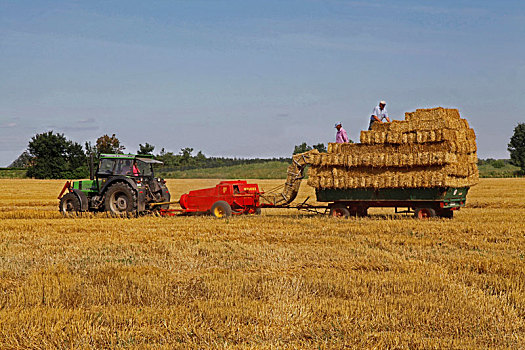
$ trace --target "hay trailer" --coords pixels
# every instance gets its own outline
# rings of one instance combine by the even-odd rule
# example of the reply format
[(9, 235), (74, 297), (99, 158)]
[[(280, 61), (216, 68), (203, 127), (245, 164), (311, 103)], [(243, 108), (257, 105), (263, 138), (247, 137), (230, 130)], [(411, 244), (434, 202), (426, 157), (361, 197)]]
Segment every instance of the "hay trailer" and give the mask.
[[(416, 218), (423, 219), (435, 217), (452, 218), (454, 211), (464, 207), (469, 187), (454, 188), (452, 187), (445, 187), (441, 188), (396, 188), (374, 189), (316, 189), (317, 202), (330, 202), (327, 207), (331, 216), (338, 217), (361, 216), (367, 216), (369, 207), (394, 207), (396, 213), (413, 213)], [(399, 210), (399, 208), (408, 208), (405, 210)]]

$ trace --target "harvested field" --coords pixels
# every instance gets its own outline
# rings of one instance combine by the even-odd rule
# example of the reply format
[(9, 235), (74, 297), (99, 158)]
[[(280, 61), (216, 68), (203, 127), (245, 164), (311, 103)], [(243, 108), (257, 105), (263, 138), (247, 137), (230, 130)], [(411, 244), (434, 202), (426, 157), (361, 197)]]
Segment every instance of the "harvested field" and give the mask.
[[(125, 219), (90, 214), (75, 218), (62, 218), (57, 209), (57, 195), (64, 181), (12, 180), (0, 183), (0, 342), (2, 348), (178, 348), (182, 349), (223, 348), (388, 348), (525, 348), (525, 179), (484, 179), (469, 192), (467, 207), (458, 212), (453, 220), (417, 221), (385, 209), (372, 209), (370, 218), (342, 220), (283, 210), (263, 210), (262, 216), (249, 216), (220, 220), (209, 217), (145, 217)], [(218, 180), (168, 180), (174, 198), (189, 190), (215, 185)], [(314, 196), (314, 190), (303, 182), (297, 201)], [(282, 184), (282, 180), (256, 180), (265, 189)]]

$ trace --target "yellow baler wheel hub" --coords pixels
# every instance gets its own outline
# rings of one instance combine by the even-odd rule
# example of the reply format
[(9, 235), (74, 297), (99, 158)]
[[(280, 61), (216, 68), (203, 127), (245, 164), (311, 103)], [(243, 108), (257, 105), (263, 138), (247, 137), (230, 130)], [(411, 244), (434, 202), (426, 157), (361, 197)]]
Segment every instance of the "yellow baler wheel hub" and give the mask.
[(219, 207), (216, 207), (214, 210), (214, 215), (219, 218), (224, 216), (225, 212), (223, 208)]

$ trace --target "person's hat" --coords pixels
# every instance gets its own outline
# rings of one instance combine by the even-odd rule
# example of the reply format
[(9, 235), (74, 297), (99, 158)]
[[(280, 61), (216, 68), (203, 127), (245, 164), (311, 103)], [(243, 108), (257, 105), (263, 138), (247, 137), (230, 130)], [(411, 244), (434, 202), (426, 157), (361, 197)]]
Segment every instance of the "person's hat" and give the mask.
[(379, 104), (386, 105), (386, 101), (383, 100), (379, 102), (381, 103)]
[(338, 125), (342, 125), (342, 122), (336, 122), (334, 127), (337, 128)]

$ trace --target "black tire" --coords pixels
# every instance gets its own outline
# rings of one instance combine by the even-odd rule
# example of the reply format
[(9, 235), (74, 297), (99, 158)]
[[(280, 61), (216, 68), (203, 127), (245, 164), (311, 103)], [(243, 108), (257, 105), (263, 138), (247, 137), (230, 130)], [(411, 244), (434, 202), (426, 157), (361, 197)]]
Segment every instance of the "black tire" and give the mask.
[(119, 182), (111, 186), (107, 191), (105, 197), (105, 211), (109, 212), (114, 215), (119, 215), (128, 213), (136, 211), (137, 205), (137, 199), (135, 191), (131, 187), (124, 183)]
[(81, 206), (79, 198), (73, 193), (68, 193), (61, 197), (59, 205), (59, 211), (64, 215), (74, 214), (78, 214), (81, 210), (80, 209)]
[(263, 210), (259, 207), (257, 207), (256, 209), (255, 207), (254, 215), (261, 215), (262, 211)]
[(423, 207), (421, 208), (416, 208), (415, 212), (414, 213), (415, 218), (422, 220), (423, 220), (436, 217), (436, 212), (433, 208)]
[[(171, 196), (168, 189), (166, 185), (163, 184), (159, 187), (161, 187), (162, 195), (161, 194), (162, 200), (162, 202), (169, 202), (171, 198)], [(170, 205), (169, 204), (165, 204), (160, 206), (160, 209), (168, 210)]]
[[(162, 197), (162, 202), (169, 202), (170, 200), (170, 193), (165, 193), (165, 191)], [(158, 207), (158, 208), (166, 210), (168, 210), (170, 206), (170, 204), (164, 204), (159, 206)]]
[(330, 207), (330, 215), (331, 217), (342, 218), (347, 218), (350, 216), (350, 212), (346, 206), (342, 204), (336, 204)]
[(232, 211), (231, 207), (227, 202), (223, 201), (216, 201), (212, 206), (210, 212), (211, 210), (211, 215), (215, 216), (217, 218), (221, 218), (228, 217), (232, 215)]

